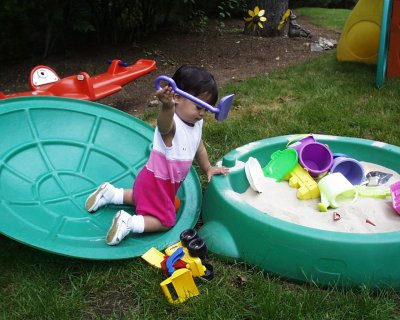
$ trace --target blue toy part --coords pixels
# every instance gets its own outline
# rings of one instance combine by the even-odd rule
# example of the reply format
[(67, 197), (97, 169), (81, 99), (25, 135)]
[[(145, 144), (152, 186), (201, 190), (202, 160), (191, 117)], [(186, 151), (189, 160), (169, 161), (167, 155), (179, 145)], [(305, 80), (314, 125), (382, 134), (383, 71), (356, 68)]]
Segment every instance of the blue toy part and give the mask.
[[(118, 65), (124, 67), (128, 67), (129, 65), (128, 63), (123, 61), (120, 61), (119, 60)], [(108, 59), (107, 62), (107, 64), (111, 65), (111, 64), (113, 60), (114, 59)]]
[(166, 262), (166, 266), (168, 270), (168, 274), (171, 276), (174, 272), (175, 271), (174, 264), (180, 259), (184, 257), (185, 253), (183, 249), (183, 247), (179, 247), (171, 256), (170, 255)]
[(375, 84), (377, 88), (382, 87), (386, 75), (387, 65), (389, 46), (389, 37), (391, 18), (392, 0), (384, 0), (383, 4), (382, 15), (382, 20), (381, 24), (379, 45), (378, 56), (376, 77)]
[(334, 159), (338, 157), (341, 157), (350, 158), (347, 154), (341, 153), (333, 153), (332, 155)]
[(174, 91), (178, 94), (190, 100), (196, 104), (206, 109), (215, 114), (215, 119), (219, 121), (226, 119), (234, 99), (234, 94), (229, 95), (222, 98), (218, 104), (216, 108), (196, 97), (178, 88), (174, 80), (167, 76), (162, 76), (158, 77), (155, 81), (155, 86), (156, 90), (162, 89), (159, 82), (164, 81), (168, 82)]

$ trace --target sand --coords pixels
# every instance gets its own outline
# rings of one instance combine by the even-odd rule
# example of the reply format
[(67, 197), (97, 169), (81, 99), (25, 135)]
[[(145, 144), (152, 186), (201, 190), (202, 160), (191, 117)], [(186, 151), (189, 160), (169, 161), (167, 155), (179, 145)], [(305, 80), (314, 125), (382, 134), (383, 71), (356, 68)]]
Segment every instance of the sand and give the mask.
[[(379, 199), (363, 197), (359, 197), (355, 202), (343, 205), (335, 209), (329, 209), (328, 212), (320, 212), (317, 207), (321, 198), (306, 200), (300, 200), (296, 198), (297, 189), (290, 187), (287, 181), (277, 182), (271, 178), (265, 178), (260, 186), (262, 192), (259, 193), (250, 188), (242, 194), (238, 194), (243, 201), (260, 211), (282, 220), (296, 224), (313, 228), (338, 232), (361, 233), (379, 233), (400, 231), (400, 216), (393, 210), (391, 197), (389, 196), (384, 199)], [(400, 181), (400, 175), (392, 170), (372, 163), (361, 162), (366, 172), (373, 171), (380, 171), (393, 174), (393, 177), (388, 181), (387, 186), (396, 181)], [(334, 217), (339, 218), (335, 220)]]

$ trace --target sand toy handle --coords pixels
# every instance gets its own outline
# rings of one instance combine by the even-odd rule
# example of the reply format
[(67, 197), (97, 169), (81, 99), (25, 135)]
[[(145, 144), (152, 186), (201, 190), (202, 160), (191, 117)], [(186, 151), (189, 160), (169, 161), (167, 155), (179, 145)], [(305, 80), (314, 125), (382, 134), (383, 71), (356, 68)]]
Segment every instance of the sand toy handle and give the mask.
[(225, 119), (230, 109), (233, 102), (234, 96), (233, 94), (224, 97), (219, 101), (218, 107), (214, 107), (198, 98), (178, 88), (174, 80), (167, 76), (162, 75), (156, 78), (155, 82), (155, 86), (156, 90), (161, 89), (160, 81), (164, 81), (168, 82), (171, 87), (172, 87), (173, 91), (182, 96), (190, 100), (196, 104), (206, 109), (215, 114), (216, 120), (221, 121)]
[(214, 113), (218, 113), (219, 111), (217, 108), (213, 107), (207, 103), (196, 97), (178, 88), (175, 82), (172, 78), (165, 76), (160, 76), (156, 79), (155, 83), (155, 87), (157, 90), (161, 89), (160, 82), (164, 81), (168, 82), (171, 87), (172, 87), (173, 91), (186, 98), (190, 100), (200, 106)]

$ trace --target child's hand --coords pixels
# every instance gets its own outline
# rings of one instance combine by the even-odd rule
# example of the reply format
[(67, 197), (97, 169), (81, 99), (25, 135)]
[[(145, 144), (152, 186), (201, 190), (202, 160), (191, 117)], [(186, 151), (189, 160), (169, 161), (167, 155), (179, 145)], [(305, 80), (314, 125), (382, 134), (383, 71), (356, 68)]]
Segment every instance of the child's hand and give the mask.
[(174, 105), (173, 92), (171, 87), (167, 86), (166, 86), (163, 88), (159, 89), (156, 93), (156, 95), (159, 100), (162, 104), (166, 106), (173, 107)]
[(224, 176), (228, 174), (229, 170), (229, 169), (222, 166), (220, 167), (214, 167), (210, 166), (206, 171), (207, 176), (208, 180), (209, 183), (213, 175), (224, 175)]

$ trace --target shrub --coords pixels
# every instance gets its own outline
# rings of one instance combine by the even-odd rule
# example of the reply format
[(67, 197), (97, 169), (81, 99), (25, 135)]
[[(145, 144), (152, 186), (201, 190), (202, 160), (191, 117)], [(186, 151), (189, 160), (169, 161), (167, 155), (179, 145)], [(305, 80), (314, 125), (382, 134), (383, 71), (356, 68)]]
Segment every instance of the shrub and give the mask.
[(337, 8), (352, 9), (356, 4), (358, 0), (290, 0), (289, 3), (290, 8), (309, 7), (335, 8)]

